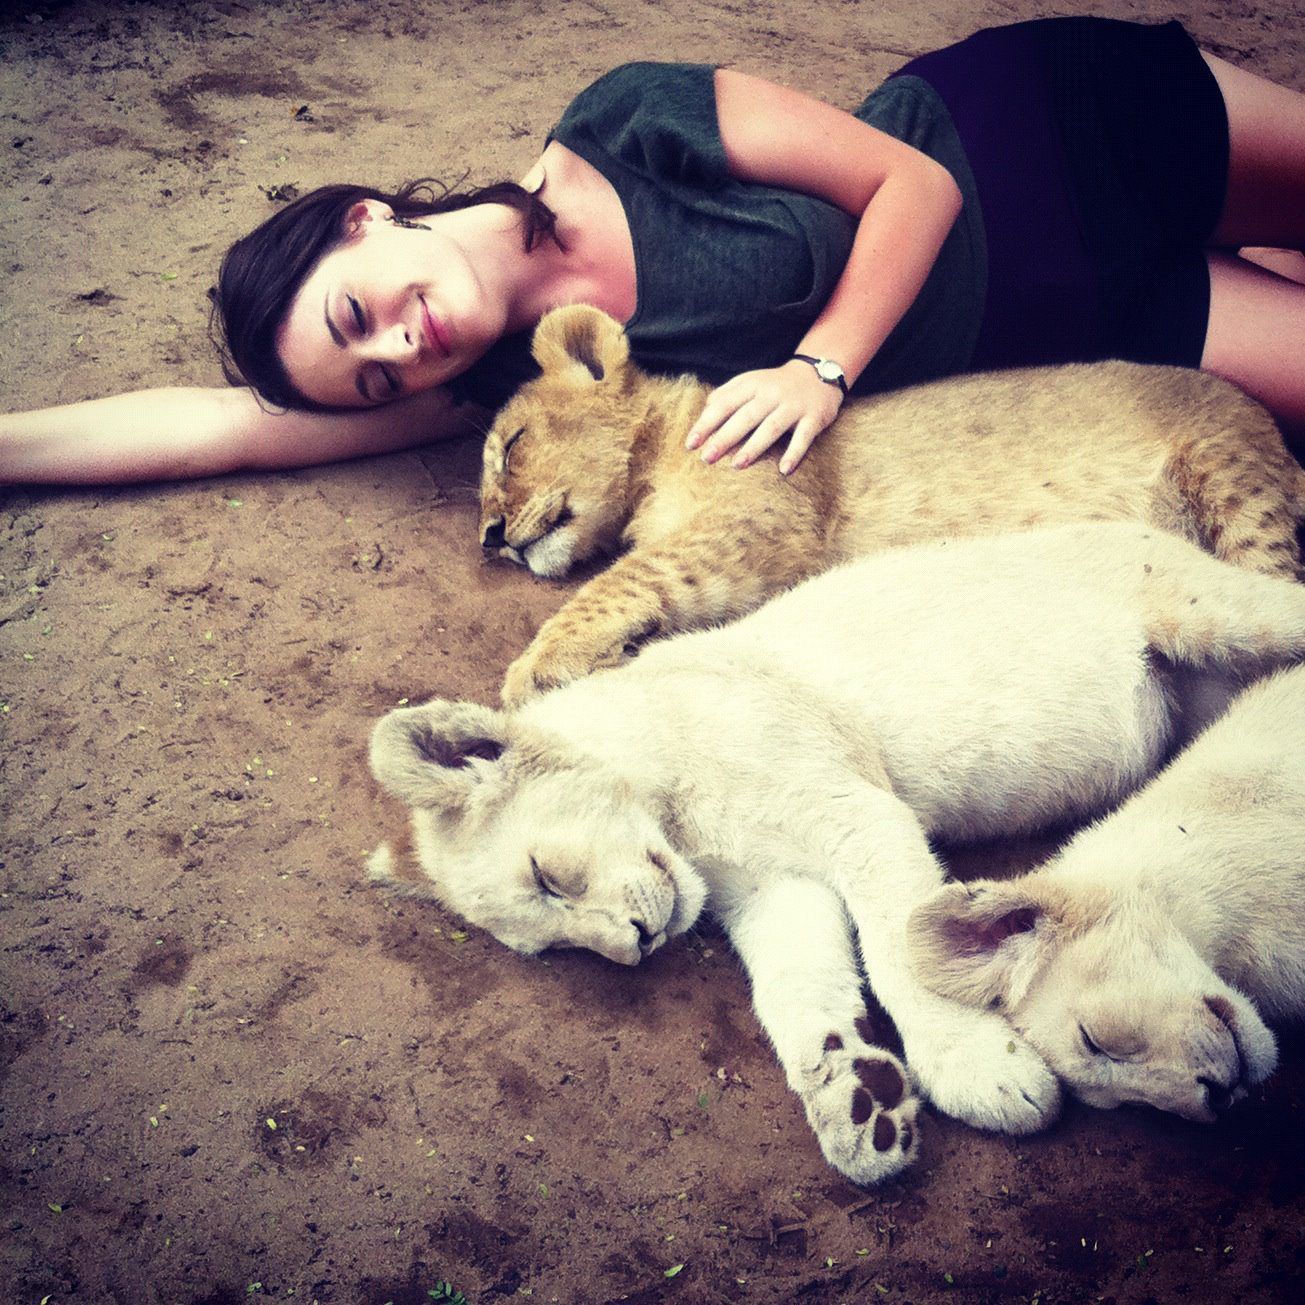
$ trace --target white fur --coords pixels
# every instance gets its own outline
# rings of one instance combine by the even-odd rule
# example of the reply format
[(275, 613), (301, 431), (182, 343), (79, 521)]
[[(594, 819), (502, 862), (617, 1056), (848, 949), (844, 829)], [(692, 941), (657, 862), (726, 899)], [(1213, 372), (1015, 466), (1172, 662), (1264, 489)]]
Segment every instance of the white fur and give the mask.
[(1270, 1073), (1276, 1062), (1276, 1045), (1255, 1004), (1272, 1018), (1305, 1014), (1305, 666), (1263, 680), (1251, 688), (1159, 776), (1114, 814), (1080, 834), (1040, 871), (1008, 883), (987, 881), (945, 889), (912, 917), (913, 946), (923, 980), (940, 991), (982, 1002), (998, 998), (1016, 1025), (1078, 1097), (1101, 1108), (1135, 1100), (1206, 1122)]
[[(448, 904), (520, 951), (579, 944), (629, 964), (691, 924), (704, 904), (722, 919), (751, 976), (757, 1012), (832, 1164), (857, 1181), (875, 1181), (899, 1169), (915, 1155), (914, 1101), (865, 1103), (866, 1058), (883, 1070), (890, 1060), (857, 1036), (861, 977), (846, 925), (852, 923), (870, 983), (898, 1026), (913, 1075), (938, 1108), (979, 1126), (1020, 1133), (1043, 1126), (1057, 1112), (1057, 1080), (1002, 1016), (935, 996), (907, 966), (906, 919), (943, 881), (929, 842), (1013, 834), (1096, 812), (1132, 789), (1159, 765), (1178, 728), (1184, 677), (1161, 663), (1252, 671), (1305, 654), (1305, 587), (1236, 570), (1178, 539), (1142, 526), (1092, 524), (883, 553), (811, 580), (734, 625), (654, 644), (630, 665), (581, 680), (510, 713), (439, 701), (389, 714), (373, 733), (372, 768), (383, 785), (413, 806), (419, 860)], [(564, 890), (552, 897), (536, 882), (535, 865)], [(876, 1132), (896, 1138), (880, 1150)]]

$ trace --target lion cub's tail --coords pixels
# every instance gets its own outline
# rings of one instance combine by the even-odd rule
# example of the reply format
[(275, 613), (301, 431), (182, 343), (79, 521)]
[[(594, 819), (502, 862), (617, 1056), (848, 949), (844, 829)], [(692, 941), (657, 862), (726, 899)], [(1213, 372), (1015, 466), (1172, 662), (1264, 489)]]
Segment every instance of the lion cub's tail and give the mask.
[(1172, 478), (1203, 544), (1219, 558), (1252, 571), (1305, 580), (1301, 551), (1305, 542), (1305, 471), (1288, 452), (1271, 416), (1248, 398), (1244, 421), (1235, 430), (1220, 422), (1218, 429), (1195, 432), (1176, 449), (1170, 467)]

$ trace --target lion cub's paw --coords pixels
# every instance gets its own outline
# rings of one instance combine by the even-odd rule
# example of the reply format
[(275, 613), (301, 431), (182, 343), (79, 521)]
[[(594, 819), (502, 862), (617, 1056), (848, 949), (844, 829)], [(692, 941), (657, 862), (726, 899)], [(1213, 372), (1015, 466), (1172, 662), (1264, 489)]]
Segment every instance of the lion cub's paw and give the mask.
[(520, 706), (550, 687), (546, 682), (542, 683), (536, 679), (534, 668), (534, 659), (527, 652), (515, 660), (508, 668), (500, 693), (502, 705), (509, 710)]
[(612, 659), (604, 660), (586, 656), (578, 649), (555, 648), (550, 645), (538, 650), (530, 647), (510, 665), (506, 673), (500, 696), (504, 707), (510, 709), (518, 707), (539, 695), (563, 686), (609, 664), (616, 664)]
[(560, 655), (552, 656), (546, 651), (538, 652), (529, 648), (508, 667), (501, 690), (501, 700), (504, 708), (513, 709), (548, 691), (562, 686), (586, 674), (591, 668), (578, 659), (567, 659)]
[(623, 623), (608, 625), (577, 624), (573, 622), (546, 625), (534, 641), (508, 668), (501, 692), (502, 704), (508, 708), (519, 706), (534, 697), (603, 669), (623, 664), (636, 652), (640, 642), (658, 631), (658, 623), (651, 620), (636, 628)]
[(937, 1109), (974, 1127), (1013, 1134), (1036, 1132), (1052, 1123), (1059, 1113), (1061, 1098), (1059, 1082), (1036, 1051), (997, 1014), (985, 1011), (970, 1011), (975, 1018), (968, 1029), (949, 1029), (947, 1038), (928, 1050), (907, 1044), (907, 1059), (924, 1093)]
[(864, 1184), (878, 1183), (902, 1170), (915, 1159), (919, 1147), (918, 1099), (911, 1090), (909, 1075), (899, 1060), (884, 1050), (832, 1032), (826, 1037), (820, 1057), (810, 1069), (804, 1069), (801, 1094), (808, 1118), (828, 1162), (853, 1181)]

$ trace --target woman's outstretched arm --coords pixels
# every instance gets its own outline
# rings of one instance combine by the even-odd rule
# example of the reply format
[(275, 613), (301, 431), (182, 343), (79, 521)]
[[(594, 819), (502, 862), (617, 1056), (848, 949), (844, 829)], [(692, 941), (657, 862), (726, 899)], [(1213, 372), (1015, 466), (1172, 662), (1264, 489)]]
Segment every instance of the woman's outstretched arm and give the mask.
[(252, 391), (238, 387), (175, 387), (134, 392), (0, 417), (0, 483), (105, 484), (193, 478), (246, 470), (294, 468), (398, 450), (476, 430), (465, 410), (456, 408), (445, 390), (433, 390), (375, 408), (323, 413), (269, 410), (261, 405)]

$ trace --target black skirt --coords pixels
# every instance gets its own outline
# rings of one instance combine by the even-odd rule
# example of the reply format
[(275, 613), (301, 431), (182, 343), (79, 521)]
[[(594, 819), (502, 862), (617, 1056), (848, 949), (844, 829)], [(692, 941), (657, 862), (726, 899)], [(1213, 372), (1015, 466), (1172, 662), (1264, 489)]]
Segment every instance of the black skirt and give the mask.
[(984, 223), (989, 265), (984, 319), (972, 364), (976, 369), (1111, 357), (1197, 367), (1203, 350), (1209, 310), (1209, 279), (1205, 249), (1223, 209), (1228, 165), (1228, 121), (1219, 87), (1195, 44), (1178, 22), (1149, 26), (1095, 18), (1063, 18), (989, 29), (946, 49), (918, 58), (899, 71), (930, 82), (949, 109), (975, 176)]

